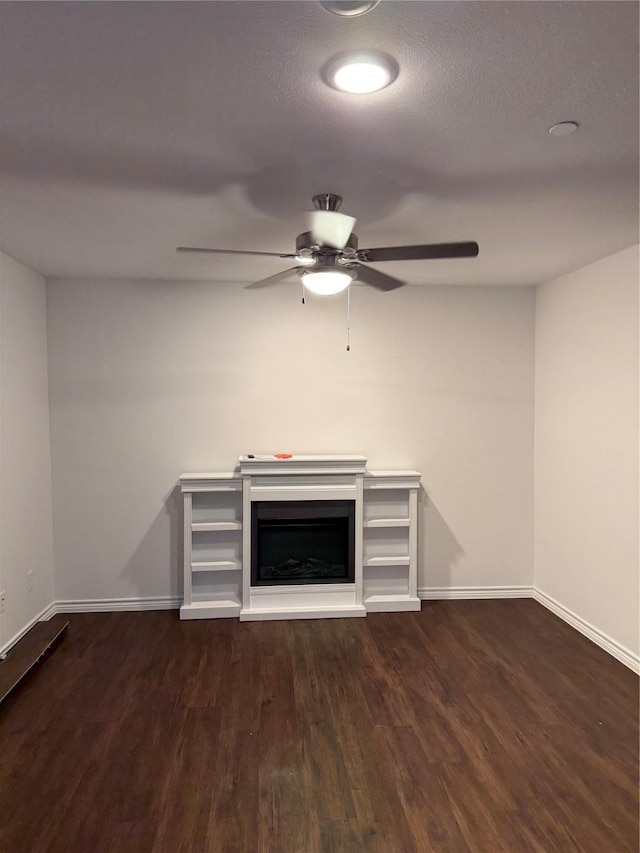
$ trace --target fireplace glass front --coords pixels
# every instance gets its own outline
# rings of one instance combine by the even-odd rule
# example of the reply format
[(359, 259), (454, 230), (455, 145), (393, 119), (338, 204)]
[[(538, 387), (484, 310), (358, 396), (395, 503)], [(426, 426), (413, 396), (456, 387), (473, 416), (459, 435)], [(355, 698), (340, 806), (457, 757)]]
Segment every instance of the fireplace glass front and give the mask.
[(351, 500), (340, 501), (321, 500), (317, 501), (252, 501), (252, 585), (322, 584), (353, 583), (355, 563), (355, 502)]

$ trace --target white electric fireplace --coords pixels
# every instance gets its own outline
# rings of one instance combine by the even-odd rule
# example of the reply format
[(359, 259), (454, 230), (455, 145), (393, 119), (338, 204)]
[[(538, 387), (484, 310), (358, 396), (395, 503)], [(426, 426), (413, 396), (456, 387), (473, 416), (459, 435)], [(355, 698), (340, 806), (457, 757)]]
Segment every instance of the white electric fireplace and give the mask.
[(182, 474), (180, 481), (184, 502), (184, 602), (180, 611), (181, 619), (235, 617), (245, 620), (305, 618), (361, 617), (372, 611), (420, 610), (417, 594), (417, 507), (420, 473), (413, 471), (368, 471), (365, 457), (354, 455), (277, 457), (264, 455), (245, 455), (233, 473)]

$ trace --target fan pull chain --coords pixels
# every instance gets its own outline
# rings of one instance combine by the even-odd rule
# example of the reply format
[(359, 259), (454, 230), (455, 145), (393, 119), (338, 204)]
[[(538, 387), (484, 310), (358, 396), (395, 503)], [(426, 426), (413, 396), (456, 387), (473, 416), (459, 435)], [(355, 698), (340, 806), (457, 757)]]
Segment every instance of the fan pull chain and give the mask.
[(347, 288), (347, 341), (346, 350), (350, 352), (350, 297), (351, 287), (350, 284)]
[(306, 304), (305, 299), (305, 290), (304, 283), (301, 278), (301, 286), (302, 292), (301, 301), (304, 306)]

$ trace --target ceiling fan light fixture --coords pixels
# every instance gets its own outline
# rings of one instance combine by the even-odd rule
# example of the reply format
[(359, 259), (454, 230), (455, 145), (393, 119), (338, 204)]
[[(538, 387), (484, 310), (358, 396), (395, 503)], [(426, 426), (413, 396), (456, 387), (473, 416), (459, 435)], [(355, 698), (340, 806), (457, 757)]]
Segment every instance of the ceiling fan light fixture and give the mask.
[(334, 295), (345, 290), (355, 277), (355, 273), (346, 269), (342, 270), (328, 269), (329, 270), (305, 271), (301, 277), (305, 288), (318, 295)]
[(398, 75), (399, 71), (398, 65), (394, 59), (381, 51), (368, 50), (343, 53), (333, 58), (324, 66), (322, 74), (324, 81), (331, 87), (350, 94), (368, 94), (379, 91), (392, 83)]
[(295, 256), (295, 260), (302, 266), (312, 266), (316, 264), (316, 260), (313, 256), (306, 254), (299, 254)]

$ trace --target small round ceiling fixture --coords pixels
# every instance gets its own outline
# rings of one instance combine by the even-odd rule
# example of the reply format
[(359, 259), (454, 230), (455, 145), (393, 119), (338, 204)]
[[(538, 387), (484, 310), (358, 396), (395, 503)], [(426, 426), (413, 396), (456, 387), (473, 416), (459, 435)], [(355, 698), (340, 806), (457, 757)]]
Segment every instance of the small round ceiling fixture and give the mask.
[(322, 72), (323, 79), (329, 86), (344, 92), (356, 94), (367, 94), (381, 90), (392, 83), (398, 75), (399, 71), (398, 65), (394, 59), (381, 51), (373, 50), (359, 50), (340, 54), (334, 57), (323, 67)]
[(377, 6), (380, 0), (342, 0), (320, 0), (320, 5), (328, 12), (343, 17), (356, 17), (367, 13)]
[(577, 130), (579, 126), (579, 123), (574, 121), (565, 121), (560, 123), (556, 124), (549, 128), (549, 134), (556, 136), (566, 136), (571, 134)]

